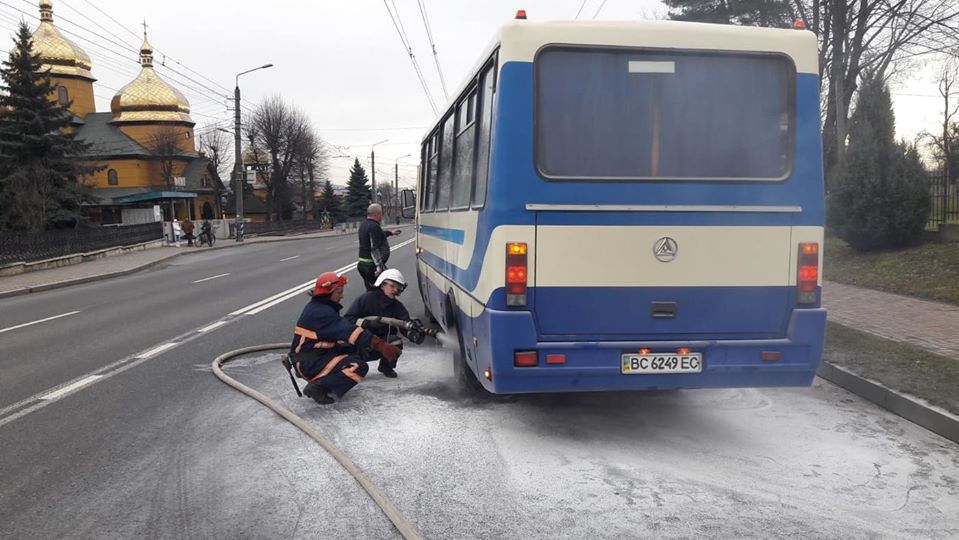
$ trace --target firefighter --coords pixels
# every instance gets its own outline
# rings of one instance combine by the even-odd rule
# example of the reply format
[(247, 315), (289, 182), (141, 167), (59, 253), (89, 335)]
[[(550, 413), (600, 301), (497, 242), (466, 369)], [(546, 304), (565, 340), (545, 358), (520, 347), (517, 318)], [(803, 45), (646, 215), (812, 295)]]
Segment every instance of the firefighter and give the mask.
[(358, 231), (359, 249), (357, 271), (362, 276), (367, 291), (376, 291), (375, 281), (377, 276), (387, 268), (386, 264), (390, 255), (390, 248), (387, 237), (401, 234), (401, 230), (384, 231), (381, 227), (380, 223), (383, 217), (382, 205), (374, 203), (367, 208), (367, 219), (360, 227)]
[[(403, 292), (407, 285), (402, 273), (396, 269), (386, 269), (378, 275), (375, 283), (376, 289), (368, 292), (357, 298), (346, 312), (345, 317), (353, 323), (362, 318), (380, 316), (411, 322), (408, 327), (398, 330), (388, 325), (378, 324), (374, 321), (364, 321), (363, 325), (380, 338), (402, 347), (402, 343), (399, 339), (399, 332), (415, 343), (422, 343), (429, 331), (423, 328), (419, 321), (412, 321), (407, 309), (397, 297)], [(377, 370), (390, 379), (397, 377), (396, 362), (381, 357)], [(380, 356), (374, 353), (372, 356)]]
[(333, 272), (327, 272), (318, 276), (311, 294), (312, 298), (304, 308), (296, 325), (290, 351), (290, 357), (298, 375), (309, 382), (302, 393), (320, 404), (334, 403), (331, 393), (340, 398), (354, 386), (361, 381), (368, 371), (367, 356), (372, 350), (378, 353), (379, 357), (395, 363), (401, 353), (400, 349), (368, 331), (355, 325), (340, 315), (342, 300), (347, 279)]

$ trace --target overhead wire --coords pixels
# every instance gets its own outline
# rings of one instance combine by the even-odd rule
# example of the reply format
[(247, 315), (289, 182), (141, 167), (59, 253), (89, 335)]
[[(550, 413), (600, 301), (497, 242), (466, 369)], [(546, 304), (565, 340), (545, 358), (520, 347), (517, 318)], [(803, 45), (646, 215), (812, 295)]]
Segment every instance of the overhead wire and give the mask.
[(608, 0), (603, 0), (600, 5), (596, 12), (595, 12), (593, 16), (593, 20), (595, 20), (600, 13), (604, 7), (607, 1)]
[(434, 59), (440, 81), (446, 101), (450, 100), (444, 76), (442, 72), (435, 43), (434, 40), (426, 11), (424, 0), (418, 0), (418, 3), (421, 15), (427, 35), (433, 54)]
[(573, 20), (577, 20), (585, 6), (588, 0), (583, 0)]
[(396, 20), (399, 16), (398, 11), (395, 18), (386, 0), (383, 0), (384, 6), (387, 10), (395, 27), (404, 49), (410, 59), (416, 74), (420, 82), (425, 94), (434, 114), (438, 114), (438, 110), (424, 77), (409, 43)]
[[(123, 54), (94, 40), (58, 25), (58, 29), (62, 32), (109, 53), (117, 56), (122, 60), (129, 60)], [(199, 97), (212, 101), (217, 101), (209, 98), (214, 95), (218, 100), (226, 97), (206, 87), (205, 88), (214, 93), (210, 94), (182, 80), (178, 77), (168, 73), (165, 75), (179, 86), (188, 89)], [(138, 50), (111, 40), (65, 17), (58, 16), (56, 20), (65, 22), (89, 33), (109, 43), (120, 46), (133, 53), (139, 54)], [(3, 0), (0, 0), (0, 4), (10, 8), (33, 19), (39, 20), (39, 17), (10, 4)], [(202, 84), (176, 71), (161, 65), (161, 66), (197, 84)], [(108, 57), (98, 56), (98, 62)], [(32, 5), (28, 0), (22, 0), (28, 3)], [(137, 75), (134, 70), (133, 76)], [(105, 66), (110, 65), (105, 62)]]

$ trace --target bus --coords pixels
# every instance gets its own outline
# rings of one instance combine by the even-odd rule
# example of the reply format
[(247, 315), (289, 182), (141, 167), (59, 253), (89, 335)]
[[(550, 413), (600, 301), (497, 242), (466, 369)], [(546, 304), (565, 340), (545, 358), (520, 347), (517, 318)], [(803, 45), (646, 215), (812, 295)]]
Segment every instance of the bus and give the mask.
[(612, 22), (535, 22), (517, 19), (501, 29), (453, 100), (423, 139), (417, 192), (404, 193), (408, 215), (415, 206), (418, 283), (427, 312), (460, 344), (456, 370), (471, 384), (492, 393), (810, 386), (822, 354), (827, 312), (820, 306), (824, 208), (817, 42), (811, 31), (660, 21)]

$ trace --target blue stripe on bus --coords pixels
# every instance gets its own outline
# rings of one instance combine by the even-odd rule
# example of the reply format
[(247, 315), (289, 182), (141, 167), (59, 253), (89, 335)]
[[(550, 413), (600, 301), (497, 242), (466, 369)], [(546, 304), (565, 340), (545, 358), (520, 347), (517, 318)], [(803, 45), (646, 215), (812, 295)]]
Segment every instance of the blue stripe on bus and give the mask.
[[(534, 164), (533, 140), (534, 136), (533, 67), (531, 63), (507, 62), (501, 69), (490, 161), (490, 177), (486, 207), (479, 212), (474, 247), (468, 268), (461, 268), (431, 253), (420, 254), (421, 259), (468, 291), (475, 291), (486, 249), (494, 227), (501, 225), (535, 225), (537, 221), (551, 225), (617, 224), (618, 219), (623, 224), (692, 225), (717, 224), (749, 226), (823, 226), (825, 216), (822, 179), (822, 159), (819, 126), (819, 80), (815, 74), (797, 74), (797, 117), (794, 167), (790, 177), (782, 182), (590, 182), (547, 182), (537, 174)], [(802, 212), (795, 214), (729, 214), (555, 213), (526, 211), (526, 203), (548, 204), (741, 205), (802, 206)], [(433, 215), (426, 213), (421, 218), (428, 219)]]
[(443, 240), (457, 244), (463, 244), (465, 240), (465, 231), (461, 230), (425, 225), (420, 224), (418, 228), (420, 233), (439, 238)]

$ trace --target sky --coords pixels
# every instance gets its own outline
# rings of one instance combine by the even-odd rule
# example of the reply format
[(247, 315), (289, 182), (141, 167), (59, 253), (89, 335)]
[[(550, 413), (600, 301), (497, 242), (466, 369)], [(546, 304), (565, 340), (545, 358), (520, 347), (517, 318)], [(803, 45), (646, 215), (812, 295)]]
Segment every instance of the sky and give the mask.
[[(145, 19), (159, 74), (189, 97), (198, 136), (218, 125), (232, 130), (232, 92), (236, 73), (270, 62), (275, 66), (240, 77), (244, 118), (260, 99), (276, 94), (304, 111), (332, 150), (330, 163), (330, 181), (344, 186), (354, 158), (359, 158), (369, 172), (371, 145), (383, 141), (375, 147), (377, 181), (394, 178), (394, 165), (398, 163), (400, 185), (413, 185), (420, 138), (436, 118), (391, 17), (398, 16), (433, 99), (441, 110), (447, 103), (436, 65), (437, 58), (449, 93), (456, 92), (499, 27), (513, 18), (517, 9), (525, 9), (532, 20), (604, 19), (623, 20), (662, 18), (667, 10), (658, 0), (348, 0), (271, 0), (220, 0), (147, 2), (131, 0), (53, 0), (55, 25), (92, 57), (97, 111), (108, 111), (110, 97), (139, 74), (138, 52)], [(934, 62), (924, 62), (924, 66), (892, 86), (899, 136), (912, 140), (920, 131), (934, 130), (942, 106), (936, 90)], [(36, 0), (0, 0), (0, 30), (10, 35), (21, 18), (35, 29), (39, 14)], [(423, 5), (437, 53), (435, 60), (419, 5)], [(0, 47), (5, 57), (10, 41)]]

